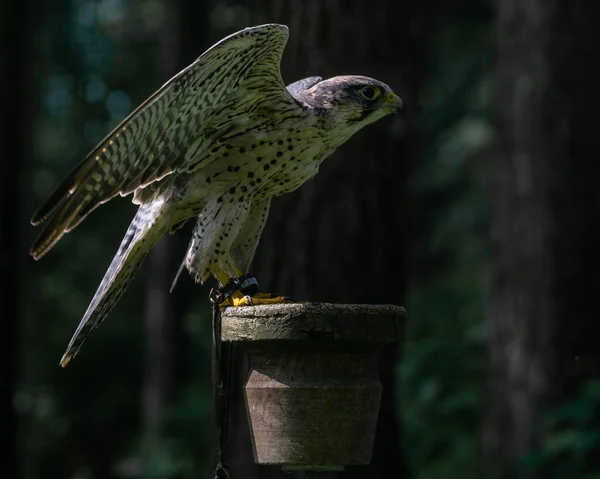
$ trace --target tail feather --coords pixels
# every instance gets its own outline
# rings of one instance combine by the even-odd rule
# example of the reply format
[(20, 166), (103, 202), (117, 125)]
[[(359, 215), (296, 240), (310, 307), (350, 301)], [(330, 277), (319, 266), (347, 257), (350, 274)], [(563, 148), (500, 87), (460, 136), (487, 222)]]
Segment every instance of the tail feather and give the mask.
[(75, 332), (60, 362), (61, 367), (65, 367), (71, 359), (75, 357), (92, 332), (99, 326), (118, 301), (128, 286), (147, 254), (163, 235), (169, 230), (170, 224), (164, 210), (164, 206), (141, 206), (129, 227), (123, 240), (85, 314)]

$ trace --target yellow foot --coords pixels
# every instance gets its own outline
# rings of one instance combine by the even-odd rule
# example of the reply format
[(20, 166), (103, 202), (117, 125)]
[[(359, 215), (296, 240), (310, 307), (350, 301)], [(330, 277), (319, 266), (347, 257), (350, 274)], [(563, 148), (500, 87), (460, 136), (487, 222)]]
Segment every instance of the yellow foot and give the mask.
[(220, 304), (221, 307), (232, 306), (248, 306), (270, 304), (295, 303), (295, 301), (288, 297), (282, 296), (273, 296), (272, 294), (263, 292), (258, 292), (252, 295), (245, 295), (239, 291), (236, 292)]

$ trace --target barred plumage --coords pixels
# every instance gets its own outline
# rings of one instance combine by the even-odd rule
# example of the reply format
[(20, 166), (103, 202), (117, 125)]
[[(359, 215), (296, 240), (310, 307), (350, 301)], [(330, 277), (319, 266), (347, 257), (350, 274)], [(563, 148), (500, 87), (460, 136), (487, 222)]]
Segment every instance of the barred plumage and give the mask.
[(31, 249), (32, 256), (38, 260), (66, 233), (76, 227), (93, 209), (117, 195), (134, 194), (133, 200), (140, 208), (61, 361), (63, 366), (76, 354), (89, 335), (101, 322), (121, 295), (145, 256), (162, 235), (196, 216), (197, 222), (185, 261), (187, 268), (200, 283), (213, 274), (221, 283), (247, 272), (267, 217), (271, 198), (292, 191), (317, 173), (320, 163), (360, 128), (400, 109), (401, 103), (387, 85), (367, 77), (347, 76), (323, 80), (319, 77), (310, 77), (291, 84), (287, 89), (281, 80), (280, 61), (288, 36), (288, 28), (282, 25), (270, 24), (246, 29), (220, 41), (162, 87), (112, 131), (73, 171), (33, 216), (32, 224), (47, 223)]

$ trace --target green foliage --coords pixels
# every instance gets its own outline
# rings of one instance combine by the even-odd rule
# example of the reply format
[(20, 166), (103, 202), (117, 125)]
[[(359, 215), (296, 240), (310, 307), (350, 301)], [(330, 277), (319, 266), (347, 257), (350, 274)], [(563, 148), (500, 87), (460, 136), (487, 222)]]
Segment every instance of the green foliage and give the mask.
[(547, 432), (538, 447), (524, 457), (521, 463), (522, 469), (528, 471), (534, 470), (543, 471), (546, 477), (553, 478), (566, 478), (599, 479), (600, 473), (590, 473), (589, 464), (597, 459), (597, 452), (600, 448), (600, 425), (599, 416), (600, 394), (600, 379), (591, 379), (584, 384), (580, 390), (569, 399), (548, 411), (545, 415), (543, 422), (543, 429)]

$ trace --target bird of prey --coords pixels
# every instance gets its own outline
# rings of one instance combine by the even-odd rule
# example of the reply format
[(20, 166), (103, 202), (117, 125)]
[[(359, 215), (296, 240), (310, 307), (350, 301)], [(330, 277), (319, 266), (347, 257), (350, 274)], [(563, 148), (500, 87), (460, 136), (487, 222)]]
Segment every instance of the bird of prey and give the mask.
[[(146, 255), (163, 235), (178, 228), (187, 220), (196, 219), (196, 224), (184, 261), (185, 266), (200, 284), (212, 275), (223, 285), (241, 285), (239, 279), (246, 276), (267, 218), (272, 198), (293, 191), (316, 174), (322, 161), (360, 129), (402, 108), (402, 101), (385, 83), (364, 76), (310, 77), (285, 86), (281, 79), (280, 62), (288, 37), (288, 27), (278, 24), (268, 24), (244, 29), (221, 40), (147, 99), (98, 144), (54, 191), (33, 216), (32, 225), (45, 224), (30, 253), (37, 261), (66, 233), (71, 231), (95, 208), (116, 196), (133, 194), (133, 201), (139, 208), (117, 252), (61, 360), (63, 367), (74, 357), (93, 330), (100, 324), (119, 299)], [(230, 298), (230, 304), (239, 305), (278, 302), (286, 299), (255, 291), (251, 296), (238, 292)]]

